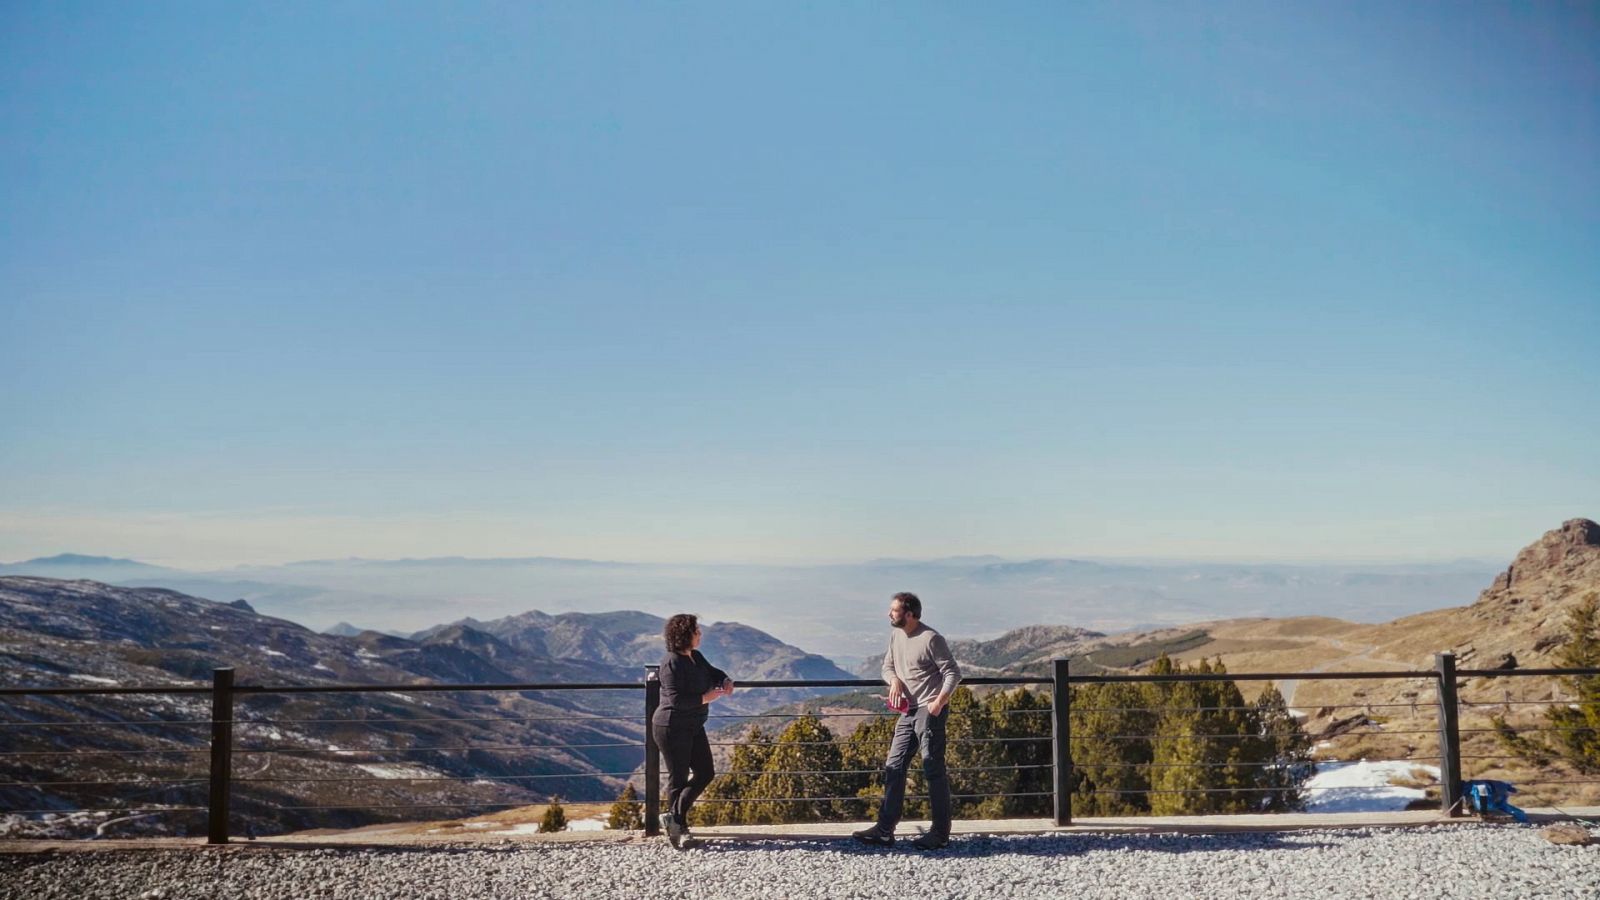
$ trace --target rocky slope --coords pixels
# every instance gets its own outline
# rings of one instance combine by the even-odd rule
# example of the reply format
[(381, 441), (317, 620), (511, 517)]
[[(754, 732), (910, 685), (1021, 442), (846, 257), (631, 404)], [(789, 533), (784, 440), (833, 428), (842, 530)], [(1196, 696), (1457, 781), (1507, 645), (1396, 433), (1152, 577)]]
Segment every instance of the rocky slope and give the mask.
[(1565, 628), (1568, 612), (1590, 593), (1600, 592), (1600, 525), (1582, 518), (1569, 520), (1520, 551), (1514, 560), (1470, 606), (1435, 611), (1401, 619), (1370, 630), (1365, 636), (1385, 654), (1421, 661), (1428, 658), (1426, 651), (1418, 654), (1418, 641), (1429, 641), (1436, 649), (1454, 649), (1462, 667), (1491, 668), (1500, 664), (1508, 653), (1523, 667), (1554, 666), (1554, 656), (1567, 638)]
[[(1492, 668), (1513, 662), (1524, 668), (1552, 665), (1564, 641), (1567, 613), (1590, 593), (1600, 592), (1600, 526), (1588, 519), (1573, 519), (1550, 531), (1522, 550), (1471, 605), (1440, 609), (1374, 625), (1317, 616), (1200, 621), (1188, 626), (1105, 635), (1068, 627), (1039, 625), (1015, 630), (991, 641), (952, 641), (952, 648), (975, 672), (1041, 672), (1052, 657), (1072, 657), (1076, 673), (1090, 661), (1114, 668), (1135, 668), (1155, 654), (1131, 651), (1164, 649), (1179, 659), (1221, 658), (1233, 671), (1323, 671), (1432, 668), (1436, 652), (1455, 651), (1461, 668)], [(869, 660), (860, 671), (876, 670), (877, 662)], [(1197, 631), (1205, 634), (1205, 640), (1191, 639)]]
[[(1433, 668), (1437, 652), (1454, 651), (1460, 669), (1496, 670), (1554, 667), (1567, 635), (1568, 612), (1587, 597), (1600, 592), (1600, 526), (1588, 519), (1572, 519), (1526, 546), (1470, 605), (1437, 610), (1378, 625), (1363, 625), (1320, 617), (1202, 623), (1214, 642), (1179, 657), (1220, 656), (1232, 671), (1306, 671), (1332, 674), (1364, 670), (1421, 670)], [(1550, 704), (1571, 701), (1571, 689), (1558, 678), (1532, 676), (1463, 678), (1458, 681), (1461, 736), (1467, 777), (1504, 779), (1522, 785), (1524, 801), (1580, 804), (1600, 801), (1600, 788), (1593, 775), (1577, 772), (1561, 762), (1539, 765), (1509, 754), (1493, 733), (1492, 717), (1503, 717), (1530, 738), (1549, 740), (1542, 711)], [(1368, 734), (1360, 739), (1334, 738), (1328, 753), (1396, 759), (1436, 754), (1436, 692), (1431, 679), (1357, 682), (1306, 680), (1281, 684), (1292, 704), (1307, 712), (1306, 727), (1328, 738), (1363, 717)]]
[(1520, 551), (1510, 565), (1469, 605), (1440, 609), (1372, 626), (1317, 617), (1235, 620), (1200, 624), (1216, 641), (1186, 656), (1219, 655), (1234, 669), (1344, 671), (1360, 669), (1431, 669), (1437, 652), (1454, 651), (1459, 668), (1552, 667), (1565, 640), (1568, 613), (1589, 594), (1600, 593), (1600, 526), (1588, 519), (1573, 519), (1550, 531)]
[[(239, 685), (395, 684), (396, 690), (381, 693), (245, 694), (237, 698), (236, 769), (255, 777), (236, 785), (235, 808), (242, 829), (267, 831), (415, 816), (409, 809), (377, 814), (370, 807), (438, 803), (517, 806), (557, 793), (569, 799), (610, 800), (643, 759), (642, 691), (406, 692), (406, 686), (433, 683), (643, 683), (642, 660), (659, 661), (661, 619), (637, 613), (552, 617), (530, 612), (520, 627), (460, 622), (408, 639), (366, 630), (350, 637), (316, 633), (289, 621), (258, 615), (244, 600), (225, 605), (167, 590), (29, 577), (0, 577), (0, 686), (205, 685), (216, 667), (232, 666)], [(0, 698), (4, 749), (29, 756), (0, 756), (0, 782), (50, 783), (34, 788), (0, 784), (0, 830), (26, 828), (33, 816), (7, 817), (5, 811), (142, 804), (159, 807), (203, 805), (209, 696), (32, 696)], [(728, 623), (707, 629), (707, 653), (741, 679), (843, 677), (835, 667), (747, 626)], [(203, 815), (173, 813), (135, 825), (170, 834), (203, 827)], [(736, 696), (745, 706), (762, 709), (793, 698), (748, 691)], [(76, 826), (98, 828), (106, 817), (87, 816)], [(305, 806), (348, 806), (362, 809), (286, 810)], [(132, 781), (139, 785), (78, 784), (105, 780)], [(508, 641), (473, 625), (501, 629)]]

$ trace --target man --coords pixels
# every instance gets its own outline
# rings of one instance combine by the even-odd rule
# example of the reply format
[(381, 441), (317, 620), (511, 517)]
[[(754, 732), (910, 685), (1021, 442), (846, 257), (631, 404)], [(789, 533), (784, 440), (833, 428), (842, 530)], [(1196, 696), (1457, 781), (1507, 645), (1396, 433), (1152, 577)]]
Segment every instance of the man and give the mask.
[(898, 708), (908, 702), (897, 723), (885, 767), (885, 791), (875, 826), (853, 833), (857, 840), (873, 846), (892, 847), (903, 804), (908, 765), (920, 746), (932, 815), (932, 829), (913, 842), (919, 849), (932, 850), (947, 847), (951, 824), (951, 798), (945, 762), (947, 707), (961, 674), (943, 636), (921, 622), (922, 604), (916, 595), (905, 592), (894, 594), (887, 613), (893, 633), (880, 671), (889, 689), (889, 705)]

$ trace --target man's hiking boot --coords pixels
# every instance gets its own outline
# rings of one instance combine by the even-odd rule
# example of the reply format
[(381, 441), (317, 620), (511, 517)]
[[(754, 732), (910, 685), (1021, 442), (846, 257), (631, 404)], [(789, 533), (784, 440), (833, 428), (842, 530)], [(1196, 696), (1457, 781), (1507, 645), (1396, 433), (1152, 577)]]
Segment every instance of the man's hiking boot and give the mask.
[(891, 834), (885, 834), (874, 827), (853, 832), (852, 837), (859, 842), (871, 846), (883, 848), (893, 847), (896, 838)]
[(927, 851), (943, 849), (949, 846), (949, 836), (930, 831), (924, 833), (913, 841), (913, 846), (920, 850)]

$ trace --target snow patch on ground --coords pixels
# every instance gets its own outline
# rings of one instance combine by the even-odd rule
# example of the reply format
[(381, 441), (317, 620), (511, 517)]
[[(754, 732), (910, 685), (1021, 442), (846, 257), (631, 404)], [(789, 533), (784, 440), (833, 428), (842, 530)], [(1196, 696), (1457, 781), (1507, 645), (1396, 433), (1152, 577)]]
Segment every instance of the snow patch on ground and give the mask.
[(99, 676), (80, 674), (70, 674), (66, 676), (71, 680), (95, 684), (112, 685), (118, 684), (117, 680), (113, 678)]
[[(606, 820), (602, 818), (590, 818), (590, 819), (568, 820), (566, 831), (600, 831), (606, 828)], [(540, 823), (534, 822), (526, 822), (517, 824), (505, 830), (505, 834), (529, 834), (538, 833)]]
[(1415, 772), (1420, 770), (1436, 781), (1440, 774), (1439, 767), (1404, 761), (1362, 761), (1353, 763), (1319, 763), (1317, 773), (1306, 783), (1307, 811), (1314, 813), (1336, 813), (1404, 810), (1409, 803), (1425, 796), (1424, 789), (1392, 785), (1391, 781), (1398, 779), (1410, 780)]

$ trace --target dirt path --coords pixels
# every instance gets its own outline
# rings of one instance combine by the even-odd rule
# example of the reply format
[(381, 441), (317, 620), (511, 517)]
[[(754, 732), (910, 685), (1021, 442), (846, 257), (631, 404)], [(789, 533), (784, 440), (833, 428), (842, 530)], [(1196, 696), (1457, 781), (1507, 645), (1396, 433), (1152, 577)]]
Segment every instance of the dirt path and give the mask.
[[(1366, 668), (1377, 670), (1387, 669), (1408, 670), (1412, 664), (1401, 661), (1374, 655), (1378, 648), (1375, 644), (1358, 645), (1335, 638), (1319, 637), (1318, 641), (1348, 654), (1331, 660), (1312, 668), (1308, 673), (1324, 673), (1352, 662), (1363, 661), (1369, 664)], [(1290, 709), (1294, 707), (1294, 698), (1301, 679), (1289, 679), (1281, 683), (1279, 689)]]

